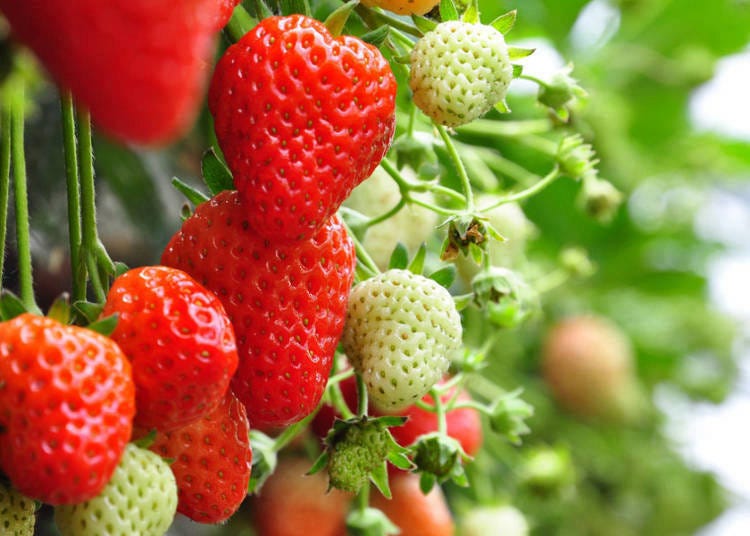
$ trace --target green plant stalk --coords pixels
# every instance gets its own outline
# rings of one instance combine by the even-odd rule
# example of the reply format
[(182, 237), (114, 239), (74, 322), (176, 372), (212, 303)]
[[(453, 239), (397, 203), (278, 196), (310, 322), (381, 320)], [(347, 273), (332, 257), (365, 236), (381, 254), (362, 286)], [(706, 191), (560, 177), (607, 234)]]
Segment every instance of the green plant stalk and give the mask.
[(86, 261), (93, 290), (96, 296), (97, 301), (104, 302), (106, 298), (106, 291), (103, 277), (114, 273), (114, 265), (100, 241), (97, 229), (92, 137), (90, 114), (84, 110), (78, 110), (78, 121), (80, 141), (79, 148), (82, 228), (82, 253)]
[(399, 212), (406, 204), (406, 199), (402, 197), (399, 202), (395, 205), (391, 209), (377, 217), (371, 219), (362, 225), (363, 229), (367, 229), (389, 219)]
[(33, 273), (30, 243), (30, 231), (27, 180), (24, 147), (24, 87), (19, 83), (10, 100), (11, 112), (11, 157), (13, 165), (13, 182), (15, 206), (16, 235), (18, 258), (18, 270), (20, 298), (27, 311), (42, 314), (35, 301), (33, 282)]
[(358, 261), (365, 267), (365, 269), (375, 275), (380, 273), (380, 271), (376, 264), (366, 250), (363, 245), (342, 218), (340, 219), (345, 227), (350, 238), (354, 244)]
[(456, 129), (459, 134), (464, 134), (475, 135), (485, 137), (489, 136), (515, 138), (526, 135), (547, 133), (552, 129), (552, 122), (548, 119), (541, 119), (500, 121), (485, 119), (477, 119), (469, 123), (461, 126)]
[(366, 416), (368, 413), (368, 403), (369, 405), (367, 389), (364, 380), (360, 374), (356, 373), (355, 375), (357, 387), (358, 400), (357, 415), (360, 417)]
[(392, 28), (417, 37), (421, 37), (422, 33), (414, 26), (402, 20), (384, 13), (376, 11), (361, 4), (355, 6), (355, 11), (370, 29), (374, 29), (382, 24), (386, 24)]
[(71, 92), (65, 91), (61, 96), (61, 108), (66, 175), (67, 204), (68, 208), (68, 225), (72, 282), (72, 298), (73, 302), (86, 299), (86, 283), (87, 271), (81, 252), (82, 237), (81, 232), (81, 197), (78, 167), (76, 133), (75, 128), (75, 110)]
[(418, 205), (440, 214), (448, 216), (462, 214), (463, 211), (444, 208), (411, 196), (411, 191), (416, 190), (430, 191), (434, 193), (441, 194), (466, 204), (466, 198), (458, 192), (437, 184), (424, 184), (416, 188), (409, 184), (401, 175), (398, 169), (387, 159), (382, 159), (380, 165), (393, 179), (398, 185), (402, 196), (406, 202)]
[(329, 386), (329, 394), (332, 406), (336, 409), (343, 419), (351, 419), (356, 415), (351, 411), (343, 397), (339, 383)]
[(480, 212), (486, 212), (498, 207), (498, 206), (509, 203), (521, 201), (535, 195), (545, 188), (560, 176), (559, 166), (555, 165), (551, 171), (547, 175), (531, 186), (525, 189), (515, 193), (503, 196), (495, 202), (487, 206), (480, 209)]
[(5, 246), (7, 235), (7, 220), (10, 184), (11, 141), (11, 112), (8, 106), (2, 106), (0, 110), (0, 217), (0, 288), (2, 284), (4, 274), (5, 252)]
[(273, 451), (278, 453), (294, 439), (310, 422), (314, 417), (316, 412), (312, 412), (300, 421), (286, 427), (274, 440)]
[(435, 412), (437, 417), (438, 429), (438, 433), (442, 435), (447, 435), (447, 424), (446, 409), (441, 399), (439, 390), (433, 387), (430, 391), (432, 397), (434, 402)]
[(446, 147), (449, 156), (456, 168), (465, 198), (466, 205), (465, 208), (467, 212), (474, 212), (474, 205), (473, 191), (468, 174), (462, 160), (459, 155), (457, 149), (444, 126), (436, 125), (438, 132)]

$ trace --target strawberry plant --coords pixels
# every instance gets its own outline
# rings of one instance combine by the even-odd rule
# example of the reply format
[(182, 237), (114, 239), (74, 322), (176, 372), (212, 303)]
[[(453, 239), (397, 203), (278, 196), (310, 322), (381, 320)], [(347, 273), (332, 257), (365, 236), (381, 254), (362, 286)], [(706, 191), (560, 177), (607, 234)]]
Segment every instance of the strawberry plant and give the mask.
[[(585, 41), (586, 2), (539, 1), (518, 7), (490, 0), (150, 0), (112, 6), (78, 0), (48, 3), (0, 1), (0, 528), (11, 534), (192, 534), (198, 522), (219, 535), (351, 535), (556, 534), (687, 534), (719, 515), (726, 501), (717, 479), (688, 465), (674, 448), (653, 393), (668, 388), (698, 399), (721, 401), (736, 373), (731, 323), (707, 303), (703, 261), (709, 248), (684, 206), (668, 210), (686, 184), (654, 187), (676, 164), (684, 176), (704, 176), (708, 159), (732, 171), (750, 150), (695, 137), (676, 115), (717, 58), (749, 40), (750, 19), (728, 0), (701, 11), (707, 20), (689, 25), (690, 45), (712, 51), (702, 56), (664, 27), (696, 10), (649, 9), (649, 2), (618, 2), (612, 49)], [(536, 48), (554, 47), (565, 59), (553, 73), (539, 72)], [(671, 162), (671, 145), (685, 149)]]

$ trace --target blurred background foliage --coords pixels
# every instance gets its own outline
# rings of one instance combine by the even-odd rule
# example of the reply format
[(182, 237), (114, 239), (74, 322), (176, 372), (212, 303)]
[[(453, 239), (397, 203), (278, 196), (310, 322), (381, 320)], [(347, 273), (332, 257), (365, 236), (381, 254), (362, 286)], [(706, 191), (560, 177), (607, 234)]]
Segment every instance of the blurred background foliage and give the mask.
[[(536, 229), (516, 270), (533, 280), (555, 272), (564, 248), (582, 248), (597, 270), (589, 277), (574, 277), (543, 294), (543, 311), (521, 327), (501, 333), (487, 351), (489, 366), (482, 374), (508, 390), (523, 387), (523, 398), (536, 408), (520, 449), (488, 432), (485, 448), (470, 469), (473, 486), (468, 490), (451, 487), (447, 490), (457, 516), (476, 503), (509, 502), (521, 510), (537, 535), (690, 535), (721, 513), (729, 499), (713, 475), (693, 468), (684, 461), (664, 431), (665, 415), (651, 402), (654, 389), (665, 383), (694, 399), (720, 403), (732, 389), (737, 374), (736, 327), (734, 320), (717, 311), (708, 298), (707, 263), (724, 247), (697, 234), (694, 217), (713, 188), (739, 188), (749, 178), (750, 144), (697, 130), (690, 121), (689, 104), (694, 91), (712, 78), (718, 59), (745, 49), (750, 41), (750, 3), (739, 0), (610, 0), (481, 0), (482, 18), (486, 23), (508, 10), (518, 9), (518, 22), (507, 40), (574, 64), (572, 75), (588, 93), (572, 111), (569, 125), (555, 123), (557, 128), (581, 132), (598, 153), (600, 173), (628, 197), (609, 223), (586, 216), (579, 204), (580, 184), (563, 177), (522, 206)], [(157, 262), (164, 244), (179, 225), (181, 198), (168, 184), (172, 175), (198, 184), (200, 155), (212, 143), (209, 118), (204, 110), (192, 133), (179, 143), (157, 151), (125, 147), (98, 137), (95, 142), (101, 235), (113, 257), (134, 266)], [(554, 402), (540, 375), (540, 350), (547, 328), (561, 317), (582, 313), (602, 314), (618, 324), (633, 342), (646, 416), (628, 424), (588, 421), (563, 411)], [(32, 94), (27, 145), (38, 290), (42, 304), (69, 288), (64, 221), (65, 197), (58, 99), (53, 87), (40, 83)], [(543, 175), (552, 161), (525, 139), (475, 129), (457, 132), (460, 141), (490, 150), (476, 155), (493, 155), (486, 164), (495, 177), (491, 189), (509, 190), (523, 185), (524, 169)], [(490, 113), (489, 120), (549, 119), (534, 93), (519, 86), (508, 98), (513, 114)], [(494, 329), (467, 310), (467, 344), (479, 348)], [(212, 531), (238, 534), (250, 529), (236, 524)], [(339, 3), (313, 2), (323, 14)], [(481, 381), (468, 383), (481, 396)], [(480, 189), (489, 187), (472, 171)], [(736, 111), (750, 120), (749, 107)], [(2, 58), (10, 45), (4, 40)]]

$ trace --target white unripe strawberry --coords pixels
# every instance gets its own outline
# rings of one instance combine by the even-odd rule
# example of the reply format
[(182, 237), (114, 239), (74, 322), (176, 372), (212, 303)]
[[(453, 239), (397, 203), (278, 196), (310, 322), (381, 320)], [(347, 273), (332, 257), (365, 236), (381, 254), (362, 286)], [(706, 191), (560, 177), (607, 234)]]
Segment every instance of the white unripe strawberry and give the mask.
[(0, 534), (10, 536), (33, 536), (35, 524), (35, 515), (36, 505), (34, 500), (27, 497), (6, 483), (0, 482)]
[(110, 481), (101, 494), (88, 501), (79, 504), (58, 506), (55, 510), (55, 522), (62, 536), (130, 536), (136, 534), (143, 536), (161, 536), (167, 532), (174, 518), (177, 506), (177, 488), (174, 476), (167, 462), (152, 452), (138, 447), (131, 443), (127, 447)]
[(451, 354), (460, 347), (462, 331), (461, 321), (450, 293), (432, 279), (405, 270), (392, 269), (360, 283), (354, 287), (350, 295), (346, 322), (342, 339), (343, 347), (353, 368), (361, 374), (366, 384), (371, 401), (382, 411), (396, 411), (407, 407), (425, 395), (433, 385), (443, 377), (449, 367)]
[(411, 54), (411, 73), (409, 82), (415, 104), (437, 124), (454, 127), (468, 123), (482, 116), (504, 99), (513, 76), (513, 71), (507, 46), (503, 34), (491, 26), (457, 21), (446, 21), (438, 25), (417, 42)]

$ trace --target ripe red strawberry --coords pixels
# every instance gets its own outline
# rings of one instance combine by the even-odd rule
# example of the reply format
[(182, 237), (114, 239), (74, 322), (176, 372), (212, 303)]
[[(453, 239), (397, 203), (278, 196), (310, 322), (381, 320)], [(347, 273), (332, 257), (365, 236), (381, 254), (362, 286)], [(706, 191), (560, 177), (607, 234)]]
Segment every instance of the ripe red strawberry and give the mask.
[(251, 471), (252, 453), (249, 440), (249, 425), (244, 407), (230, 391), (219, 406), (210, 414), (195, 422), (171, 432), (157, 434), (155, 442), (148, 448), (163, 457), (174, 460), (171, 467), (177, 481), (178, 495), (177, 511), (195, 521), (203, 523), (218, 523), (226, 520), (237, 511), (246, 495)]
[(393, 476), (390, 481), (391, 499), (387, 499), (378, 492), (374, 492), (371, 498), (371, 505), (381, 510), (400, 530), (400, 536), (453, 536), (455, 532), (455, 525), (444, 495), (440, 487), (436, 486), (426, 495), (422, 493), (419, 483), (420, 476), (413, 473), (400, 473)]
[(217, 64), (209, 92), (209, 108), (214, 118), (216, 135), (234, 177), (235, 185), (249, 206), (249, 221), (256, 232), (265, 237), (295, 239), (309, 237), (326, 222), (355, 186), (370, 175), (388, 150), (394, 133), (396, 82), (388, 63), (378, 49), (352, 36), (332, 37), (323, 23), (300, 15), (266, 18), (228, 50)]
[(59, 84), (70, 89), (78, 102), (90, 110), (96, 125), (119, 140), (140, 143), (166, 143), (181, 135), (190, 125), (198, 110), (209, 71), (215, 33), (226, 12), (223, 0), (131, 0), (127, 2), (104, 2), (92, 0), (55, 0), (23, 2), (12, 0), (0, 0), (0, 10), (10, 23), (14, 34), (33, 50)]
[(64, 325), (52, 319), (26, 313), (0, 324), (0, 466), (18, 490), (30, 497), (51, 504), (60, 504), (82, 502), (98, 494), (110, 479), (130, 437), (135, 406), (133, 382), (130, 363), (114, 341), (85, 328)]
[(308, 533), (313, 533), (317, 536), (337, 536), (345, 533), (346, 515), (353, 495), (334, 489), (328, 490), (328, 480), (323, 472), (307, 474), (313, 464), (303, 457), (293, 456), (281, 458), (277, 467), (252, 502), (253, 521), (258, 534), (265, 536), (297, 536)]
[(236, 191), (225, 191), (200, 206), (170, 241), (162, 257), (162, 263), (182, 269), (218, 295), (232, 320), (238, 344), (240, 363), (231, 388), (246, 406), (253, 428), (269, 428), (288, 425), (299, 420), (314, 410), (322, 396), (330, 370), (335, 349), (341, 336), (355, 263), (354, 247), (338, 217), (334, 215), (310, 240), (280, 244), (258, 236), (248, 223), (249, 213)]
[(230, 321), (219, 299), (212, 293), (183, 271), (165, 266), (151, 266), (130, 270), (115, 280), (108, 294), (103, 315), (119, 314), (117, 326), (111, 336), (131, 360), (136, 392), (136, 425), (143, 428), (154, 428), (165, 431), (177, 428), (198, 419), (218, 405), (225, 395), (231, 378), (237, 368), (238, 358), (234, 334)]

